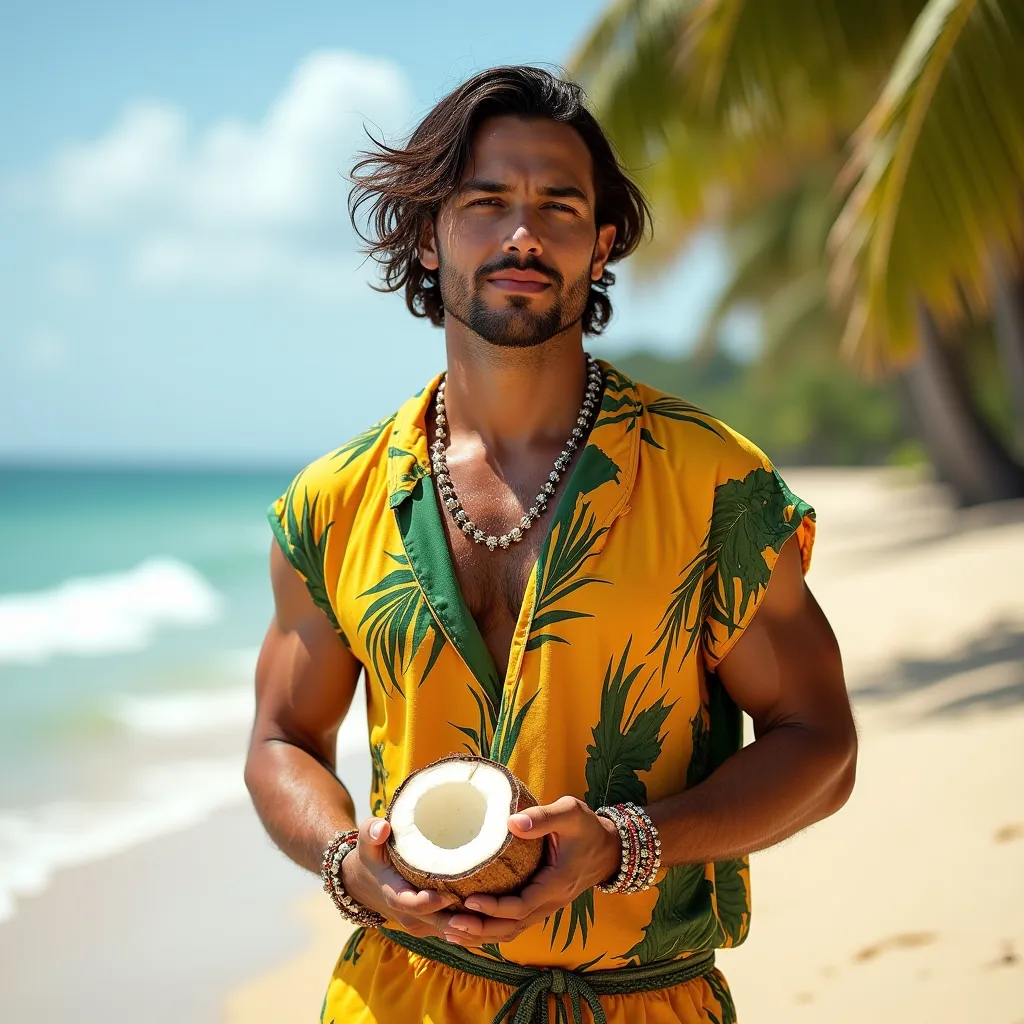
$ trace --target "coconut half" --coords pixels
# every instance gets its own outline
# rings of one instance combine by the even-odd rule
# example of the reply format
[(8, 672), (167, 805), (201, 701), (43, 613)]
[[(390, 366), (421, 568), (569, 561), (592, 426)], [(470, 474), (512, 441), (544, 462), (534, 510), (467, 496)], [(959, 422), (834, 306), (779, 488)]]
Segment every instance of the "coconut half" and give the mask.
[(412, 886), (446, 892), (460, 902), (473, 893), (503, 894), (520, 888), (538, 867), (544, 847), (543, 840), (524, 840), (507, 831), (507, 816), (538, 803), (522, 782), (500, 763), (471, 755), (451, 755), (410, 774), (394, 793), (386, 815), (392, 829), (388, 841), (391, 860), (397, 870)]

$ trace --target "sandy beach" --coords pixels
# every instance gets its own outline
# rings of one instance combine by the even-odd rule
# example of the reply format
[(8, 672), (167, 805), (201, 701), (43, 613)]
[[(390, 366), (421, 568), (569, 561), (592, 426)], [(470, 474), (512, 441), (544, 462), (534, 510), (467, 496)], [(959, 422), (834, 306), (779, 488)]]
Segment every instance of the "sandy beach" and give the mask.
[[(1024, 718), (1024, 506), (1011, 504), (961, 512), (950, 507), (940, 490), (912, 475), (880, 470), (794, 470), (785, 475), (794, 490), (817, 507), (820, 528), (809, 582), (840, 640), (862, 741), (855, 796), (839, 815), (753, 858), (753, 925), (746, 945), (719, 955), (744, 1024), (898, 1022), (1024, 1024)], [(317, 1020), (326, 983), (347, 932), (315, 879), (291, 864), (271, 846), (245, 804), (219, 813), (200, 826), (101, 862), (61, 872), (43, 895), (24, 901), (14, 918), (0, 926), (0, 1019), (9, 1024), (41, 1020), (199, 1022), (298, 1024)], [(354, 777), (353, 787), (362, 799), (364, 782)]]

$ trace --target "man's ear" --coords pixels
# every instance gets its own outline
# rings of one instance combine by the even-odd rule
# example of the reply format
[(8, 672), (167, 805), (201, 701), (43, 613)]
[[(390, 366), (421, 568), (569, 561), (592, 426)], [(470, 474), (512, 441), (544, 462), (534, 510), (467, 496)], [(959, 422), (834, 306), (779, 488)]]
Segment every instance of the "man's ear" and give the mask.
[(418, 246), (419, 259), (423, 267), (430, 272), (439, 268), (434, 221), (430, 218), (426, 218), (421, 229)]
[(611, 224), (599, 226), (591, 264), (591, 279), (598, 282), (603, 275), (605, 267), (612, 250), (616, 235), (616, 227)]

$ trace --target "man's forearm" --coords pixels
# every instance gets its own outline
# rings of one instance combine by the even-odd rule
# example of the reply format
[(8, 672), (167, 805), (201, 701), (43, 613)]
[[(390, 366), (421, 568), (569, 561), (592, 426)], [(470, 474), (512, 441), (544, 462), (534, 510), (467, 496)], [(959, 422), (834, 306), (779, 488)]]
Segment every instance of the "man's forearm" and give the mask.
[(724, 762), (707, 780), (689, 790), (653, 803), (647, 808), (661, 836), (663, 865), (701, 863), (741, 856), (771, 846), (840, 809), (852, 791), (855, 768), (855, 740), (841, 742), (829, 741), (799, 726), (781, 726), (771, 730)]
[(346, 788), (330, 768), (305, 749), (283, 740), (267, 739), (255, 741), (250, 749), (245, 768), (245, 781), (260, 819), (276, 845), (293, 861), (315, 873), (319, 873), (324, 849), (337, 831), (356, 828), (354, 803)]

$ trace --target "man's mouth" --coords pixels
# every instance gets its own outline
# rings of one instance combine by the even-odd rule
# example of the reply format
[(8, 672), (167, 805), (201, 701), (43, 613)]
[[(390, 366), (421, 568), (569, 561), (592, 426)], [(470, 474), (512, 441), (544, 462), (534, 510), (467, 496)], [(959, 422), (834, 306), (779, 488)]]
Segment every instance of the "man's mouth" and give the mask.
[(541, 292), (551, 287), (551, 280), (538, 272), (532, 271), (505, 270), (492, 275), (487, 278), (488, 283), (501, 291), (532, 294)]

